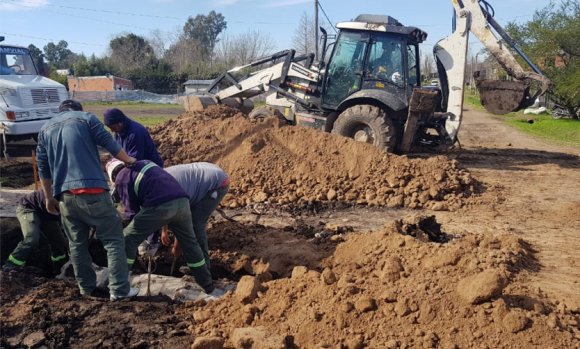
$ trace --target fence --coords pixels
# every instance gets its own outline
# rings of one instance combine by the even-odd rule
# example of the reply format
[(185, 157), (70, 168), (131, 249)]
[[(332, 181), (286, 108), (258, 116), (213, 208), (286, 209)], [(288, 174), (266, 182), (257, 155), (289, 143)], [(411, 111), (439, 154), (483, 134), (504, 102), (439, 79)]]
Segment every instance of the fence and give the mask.
[(184, 94), (161, 95), (141, 90), (116, 90), (114, 91), (69, 91), (69, 98), (84, 102), (108, 102), (131, 101), (136, 101), (150, 103), (175, 104), (179, 104), (178, 98)]

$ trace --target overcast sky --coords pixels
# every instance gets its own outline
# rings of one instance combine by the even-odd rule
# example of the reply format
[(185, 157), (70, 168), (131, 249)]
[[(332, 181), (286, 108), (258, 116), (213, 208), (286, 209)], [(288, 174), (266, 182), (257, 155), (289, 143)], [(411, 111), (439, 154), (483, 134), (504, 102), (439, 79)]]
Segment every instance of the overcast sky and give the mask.
[[(148, 38), (154, 29), (164, 33), (180, 31), (189, 16), (206, 15), (212, 10), (224, 15), (227, 22), (226, 33), (232, 35), (254, 29), (267, 33), (276, 44), (278, 50), (291, 48), (292, 38), (303, 13), (314, 15), (314, 0), (130, 0), (0, 0), (0, 35), (6, 36), (5, 42), (25, 46), (33, 44), (41, 49), (49, 42), (67, 41), (71, 50), (76, 53), (104, 55), (111, 39), (121, 34), (131, 32)], [(330, 21), (334, 25), (338, 22), (350, 20), (362, 13), (385, 14), (396, 18), (405, 25), (420, 27), (429, 34), (426, 44), (421, 50), (430, 52), (433, 44), (450, 33), (452, 8), (451, 1), (445, 0), (319, 0), (323, 10), (319, 12), (320, 22)], [(511, 21), (524, 22), (531, 19), (535, 11), (546, 6), (550, 0), (487, 0), (495, 8), (495, 18), (502, 26)]]

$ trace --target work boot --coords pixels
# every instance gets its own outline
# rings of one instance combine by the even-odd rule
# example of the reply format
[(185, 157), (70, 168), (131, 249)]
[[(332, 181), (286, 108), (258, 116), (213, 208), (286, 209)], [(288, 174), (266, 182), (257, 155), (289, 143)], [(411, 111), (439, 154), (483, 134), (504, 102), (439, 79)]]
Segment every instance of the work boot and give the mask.
[(213, 301), (215, 301), (225, 295), (225, 291), (217, 288), (215, 288), (212, 292), (208, 293), (207, 292), (207, 297), (204, 297), (204, 300), (208, 302)]
[(140, 289), (138, 288), (130, 288), (129, 292), (125, 295), (123, 296), (119, 296), (112, 294), (110, 296), (110, 301), (119, 301), (124, 299), (128, 299), (134, 297), (139, 293)]
[(67, 258), (52, 263), (53, 267), (53, 275), (56, 276), (60, 275), (62, 272), (62, 267), (67, 263), (69, 259)]
[(2, 271), (7, 272), (9, 272), (18, 268), (18, 265), (15, 264), (9, 261), (6, 261), (6, 262), (2, 268)]

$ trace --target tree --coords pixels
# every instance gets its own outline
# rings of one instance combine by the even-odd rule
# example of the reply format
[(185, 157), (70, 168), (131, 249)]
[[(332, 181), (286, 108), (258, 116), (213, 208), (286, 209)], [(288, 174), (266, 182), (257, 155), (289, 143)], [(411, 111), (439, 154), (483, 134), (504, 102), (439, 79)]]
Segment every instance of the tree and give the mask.
[(50, 41), (43, 49), (45, 57), (54, 69), (65, 69), (70, 67), (71, 61), (75, 59), (76, 55), (68, 48), (68, 44), (65, 40), (60, 40), (57, 45)]
[(204, 50), (204, 54), (207, 54), (210, 58), (210, 62), (213, 55), (215, 46), (218, 41), (218, 37), (221, 32), (227, 28), (227, 23), (224, 16), (220, 13), (216, 13), (215, 11), (211, 11), (207, 16), (203, 15), (197, 15), (195, 18), (189, 17), (183, 28), (183, 38), (189, 41), (194, 40), (198, 42), (200, 46), (200, 48)]
[(158, 64), (153, 49), (149, 43), (142, 37), (132, 33), (130, 33), (125, 35), (117, 37), (111, 40), (109, 45), (111, 53), (109, 58), (112, 65), (118, 73), (124, 76), (128, 76), (133, 71), (149, 67), (152, 68)]
[(317, 28), (313, 27), (315, 26), (314, 19), (305, 12), (301, 16), (299, 24), (294, 33), (292, 40), (292, 44), (298, 55), (302, 55), (312, 53), (314, 53), (315, 49), (315, 44), (316, 32)]
[(42, 50), (32, 44), (31, 43), (28, 47), (28, 49), (34, 61), (34, 62), (38, 62), (38, 61), (43, 54)]
[(580, 110), (580, 2), (572, 0), (563, 0), (557, 5), (553, 2), (544, 8), (535, 12), (532, 20), (522, 24), (511, 23), (505, 28), (531, 59), (538, 65), (545, 75), (551, 79), (554, 85), (551, 91), (552, 96), (558, 104), (565, 106), (576, 119)]
[(217, 47), (217, 61), (225, 67), (229, 69), (235, 66), (248, 64), (260, 58), (272, 53), (275, 45), (272, 39), (269, 35), (256, 30), (248, 30), (247, 32), (232, 36), (224, 36)]
[(94, 54), (88, 58), (83, 55), (79, 55), (77, 60), (73, 66), (73, 71), (75, 76), (98, 76), (113, 72), (113, 68), (107, 63), (108, 59), (104, 58), (98, 58)]

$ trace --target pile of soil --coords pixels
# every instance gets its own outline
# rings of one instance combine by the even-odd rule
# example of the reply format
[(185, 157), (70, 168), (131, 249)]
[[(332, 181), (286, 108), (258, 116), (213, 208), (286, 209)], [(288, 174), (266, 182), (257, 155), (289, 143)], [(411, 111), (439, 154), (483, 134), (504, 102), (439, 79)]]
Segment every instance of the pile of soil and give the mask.
[[(411, 232), (413, 226), (417, 227), (416, 221), (396, 221), (381, 232), (348, 234), (344, 243), (339, 244), (334, 252), (317, 267), (296, 266), (289, 277), (265, 282), (258, 277), (242, 276), (235, 292), (230, 292), (221, 300), (201, 308), (183, 310), (196, 322), (189, 328), (195, 338), (194, 348), (209, 348), (208, 343), (224, 343), (225, 347), (245, 348), (250, 343), (255, 347), (281, 348), (290, 347), (331, 348), (438, 348), (454, 348), (573, 347), (577, 340), (578, 314), (573, 314), (565, 308), (551, 303), (541, 291), (525, 288), (520, 281), (539, 268), (531, 248), (519, 238), (509, 235), (489, 236), (477, 235), (455, 236), (449, 243), (441, 244), (410, 236), (427, 236), (426, 231)], [(306, 260), (297, 261), (295, 265), (308, 264)]]
[(466, 198), (472, 195), (478, 188), (478, 184), (465, 169), (460, 168), (458, 163), (443, 156), (437, 156), (426, 159), (413, 159), (386, 153), (369, 144), (303, 127), (288, 126), (280, 120), (272, 118), (261, 121), (251, 121), (234, 109), (222, 105), (212, 106), (201, 112), (191, 112), (152, 128), (150, 132), (168, 166), (199, 161), (207, 161), (219, 164), (231, 177), (231, 192), (221, 203), (227, 207), (233, 208), (264, 203), (282, 206), (297, 206), (318, 203), (343, 203), (393, 207), (426, 208), (434, 210), (454, 210), (463, 206)]

